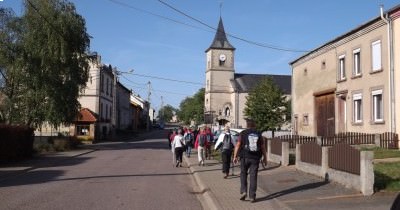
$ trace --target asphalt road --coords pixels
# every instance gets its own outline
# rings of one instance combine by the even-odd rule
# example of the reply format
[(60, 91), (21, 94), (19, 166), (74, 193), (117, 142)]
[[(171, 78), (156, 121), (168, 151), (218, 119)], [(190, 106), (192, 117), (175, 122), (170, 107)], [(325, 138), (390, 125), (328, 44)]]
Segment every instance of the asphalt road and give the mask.
[(137, 141), (136, 137), (132, 139), (124, 138), (125, 142), (100, 143), (93, 146), (96, 150), (90, 153), (64, 160), (46, 167), (41, 167), (13, 177), (0, 181), (0, 209), (39, 209), (43, 210), (52, 209), (155, 209), (203, 209), (193, 188), (195, 184), (192, 176), (188, 174), (188, 169), (184, 167), (180, 168), (173, 167), (171, 162), (172, 156), (165, 139), (165, 131), (158, 131), (146, 135), (144, 140)]

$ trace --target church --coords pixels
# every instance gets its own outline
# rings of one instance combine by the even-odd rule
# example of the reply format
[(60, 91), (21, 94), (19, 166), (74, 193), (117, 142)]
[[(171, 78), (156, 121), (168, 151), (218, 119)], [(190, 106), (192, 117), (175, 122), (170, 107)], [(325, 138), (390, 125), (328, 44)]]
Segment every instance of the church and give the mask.
[(224, 28), (222, 18), (220, 18), (217, 30), (214, 39), (209, 48), (205, 51), (206, 55), (206, 81), (204, 106), (205, 108), (205, 118), (206, 124), (211, 124), (213, 128), (220, 128), (220, 126), (228, 125), (233, 128), (246, 128), (246, 124), (245, 117), (243, 113), (246, 101), (246, 97), (253, 87), (254, 87), (266, 77), (271, 77), (273, 81), (282, 91), (286, 95), (290, 96), (291, 92), (291, 75), (285, 75), (251, 74), (235, 73), (234, 54), (236, 49), (228, 40)]

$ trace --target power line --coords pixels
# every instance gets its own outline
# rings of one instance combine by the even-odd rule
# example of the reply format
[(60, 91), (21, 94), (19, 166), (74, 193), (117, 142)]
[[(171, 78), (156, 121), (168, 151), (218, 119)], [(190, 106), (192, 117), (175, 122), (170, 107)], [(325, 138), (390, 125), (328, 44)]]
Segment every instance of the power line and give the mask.
[[(261, 47), (267, 48), (275, 50), (293, 52), (310, 52), (307, 50), (301, 50), (286, 48), (274, 45), (257, 42), (242, 38), (238, 36), (232, 34), (226, 33), (229, 36), (238, 40), (254, 45)], [(209, 28), (215, 30), (213, 31), (218, 31), (218, 29), (209, 25), (198, 19), (191, 16), (184, 12), (161, 0), (158, 0), (160, 3), (179, 13), (184, 16)]]
[(208, 30), (201, 28), (197, 26), (192, 25), (176, 20), (165, 16), (154, 13), (143, 9), (138, 8), (128, 4), (115, 0), (108, 0), (111, 2), (127, 8), (128, 8), (144, 13), (163, 19), (179, 24), (189, 27), (199, 29), (204, 31), (213, 32), (213, 31)]

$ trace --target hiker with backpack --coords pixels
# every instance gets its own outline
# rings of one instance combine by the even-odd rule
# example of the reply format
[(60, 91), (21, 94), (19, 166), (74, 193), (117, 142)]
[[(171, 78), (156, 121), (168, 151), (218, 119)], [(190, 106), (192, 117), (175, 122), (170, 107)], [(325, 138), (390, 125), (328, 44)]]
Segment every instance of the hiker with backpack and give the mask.
[(234, 147), (234, 143), (232, 137), (229, 126), (225, 126), (224, 131), (224, 132), (219, 135), (215, 148), (217, 150), (221, 148), (222, 169), (222, 171), (224, 175), (225, 180), (229, 175), (229, 171), (231, 163), (232, 153)]
[[(240, 183), (241, 181), (240, 194), (240, 200), (245, 200), (248, 194), (251, 202), (256, 202), (256, 195), (257, 183), (258, 169), (261, 157), (263, 156), (263, 160), (266, 165), (267, 163), (267, 159), (265, 147), (264, 142), (260, 133), (256, 129), (256, 125), (255, 121), (251, 119), (247, 119), (247, 130), (242, 131), (236, 144), (234, 151), (234, 163), (236, 164), (238, 161), (238, 157), (240, 157), (241, 166)], [(249, 189), (247, 179), (249, 173), (250, 175), (250, 184)]]
[(196, 139), (195, 144), (195, 148), (197, 149), (198, 155), (199, 166), (203, 166), (206, 164), (204, 163), (205, 157), (205, 151), (207, 144), (208, 144), (206, 135), (204, 127), (201, 127)]
[(186, 129), (186, 131), (183, 137), (185, 141), (186, 151), (186, 155), (189, 159), (190, 158), (191, 150), (193, 146), (194, 142), (194, 135), (192, 131), (192, 128), (188, 128), (190, 129)]

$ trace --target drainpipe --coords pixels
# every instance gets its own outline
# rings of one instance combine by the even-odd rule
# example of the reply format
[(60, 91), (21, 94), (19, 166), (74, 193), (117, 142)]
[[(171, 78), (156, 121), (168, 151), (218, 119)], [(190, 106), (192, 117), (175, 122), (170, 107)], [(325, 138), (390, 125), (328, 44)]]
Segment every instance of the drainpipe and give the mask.
[(380, 11), (380, 15), (382, 20), (388, 25), (387, 30), (388, 41), (389, 57), (389, 83), (390, 103), (390, 128), (391, 132), (396, 132), (395, 110), (395, 97), (394, 78), (394, 64), (393, 57), (394, 53), (393, 48), (393, 32), (392, 21), (388, 14), (386, 12), (386, 17), (384, 17), (383, 8), (381, 4)]

